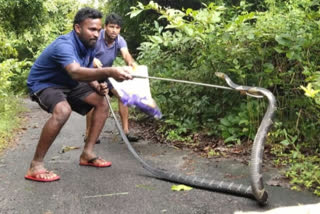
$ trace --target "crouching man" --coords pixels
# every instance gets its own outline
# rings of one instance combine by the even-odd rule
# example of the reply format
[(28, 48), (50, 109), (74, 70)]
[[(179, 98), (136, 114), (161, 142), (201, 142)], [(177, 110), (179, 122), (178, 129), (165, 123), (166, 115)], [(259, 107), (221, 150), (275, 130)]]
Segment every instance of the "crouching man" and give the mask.
[(32, 99), (38, 103), (43, 109), (52, 115), (45, 124), (42, 130), (33, 159), (27, 172), (25, 178), (30, 180), (46, 182), (54, 181), (60, 179), (60, 176), (51, 171), (47, 170), (44, 165), (44, 159), (45, 155), (69, 117), (73, 110), (84, 116), (93, 108), (93, 114), (92, 121), (86, 142), (79, 161), (81, 165), (100, 167), (109, 167), (112, 163), (96, 156), (93, 150), (95, 143), (98, 138), (108, 116), (109, 109), (104, 96), (106, 92), (105, 85), (100, 84), (96, 81), (112, 77), (119, 81), (127, 80), (132, 78), (128, 71), (124, 68), (118, 67), (92, 68), (92, 64), (94, 56), (94, 49), (101, 29), (102, 21), (101, 23), (102, 14), (97, 10), (90, 8), (84, 8), (79, 10), (74, 18), (73, 29), (70, 33), (59, 37), (44, 50), (32, 67), (28, 78), (27, 83)]

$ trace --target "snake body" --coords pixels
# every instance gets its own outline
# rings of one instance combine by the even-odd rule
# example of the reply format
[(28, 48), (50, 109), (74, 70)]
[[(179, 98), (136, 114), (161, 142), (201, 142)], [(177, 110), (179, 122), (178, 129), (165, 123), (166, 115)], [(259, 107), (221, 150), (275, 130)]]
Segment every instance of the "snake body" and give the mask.
[(247, 93), (247, 95), (259, 98), (266, 97), (268, 100), (268, 108), (261, 122), (254, 140), (250, 163), (250, 185), (239, 184), (230, 182), (207, 179), (196, 176), (190, 176), (161, 169), (152, 166), (142, 159), (131, 145), (123, 131), (119, 122), (116, 117), (109, 100), (107, 96), (106, 97), (108, 103), (112, 114), (115, 119), (115, 122), (120, 134), (129, 150), (137, 160), (141, 163), (144, 168), (157, 178), (178, 183), (189, 185), (195, 187), (221, 192), (232, 194), (249, 198), (254, 199), (258, 202), (259, 205), (263, 205), (267, 203), (268, 195), (264, 187), (263, 181), (262, 168), (264, 145), (268, 132), (273, 123), (273, 119), (276, 109), (276, 100), (273, 94), (268, 90), (264, 88), (237, 85), (224, 73), (217, 72), (216, 76), (225, 80), (229, 87), (180, 80), (156, 77), (133, 76), (136, 78), (146, 78), (164, 81), (176, 82), (223, 89), (234, 90)]

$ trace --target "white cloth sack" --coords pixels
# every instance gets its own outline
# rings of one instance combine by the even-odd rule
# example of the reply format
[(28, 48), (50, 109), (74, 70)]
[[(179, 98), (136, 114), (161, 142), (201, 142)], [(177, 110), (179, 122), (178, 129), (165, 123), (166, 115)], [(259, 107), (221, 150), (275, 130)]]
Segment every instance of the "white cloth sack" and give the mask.
[[(110, 77), (109, 80), (115, 89), (118, 93), (124, 105), (130, 106), (132, 107), (136, 107), (142, 111), (157, 118), (161, 118), (162, 115), (159, 109), (151, 95), (149, 82), (149, 78), (135, 78), (131, 80), (127, 80), (122, 82), (119, 82), (114, 79)], [(132, 72), (132, 74), (144, 77), (148, 77), (148, 70), (147, 66), (139, 65)]]

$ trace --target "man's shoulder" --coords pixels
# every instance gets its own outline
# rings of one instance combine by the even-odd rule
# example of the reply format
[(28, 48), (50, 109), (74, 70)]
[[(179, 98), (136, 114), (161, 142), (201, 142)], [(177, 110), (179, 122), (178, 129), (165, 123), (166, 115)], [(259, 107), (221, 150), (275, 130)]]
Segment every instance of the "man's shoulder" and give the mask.
[(104, 37), (105, 31), (103, 28), (99, 33), (98, 39), (98, 43), (100, 41), (104, 41)]
[(75, 49), (76, 48), (74, 43), (70, 35), (68, 34), (64, 35), (62, 35), (57, 38), (49, 47), (52, 51), (60, 53), (61, 52), (70, 51)]
[(62, 35), (58, 37), (55, 41), (56, 43), (61, 44), (59, 43), (64, 44), (68, 44), (73, 45), (74, 41), (73, 43), (73, 39), (71, 33), (67, 33), (69, 34)]
[(125, 40), (124, 37), (119, 34), (117, 40), (118, 38), (118, 42), (126, 41), (125, 42), (127, 41)]
[(127, 43), (125, 39), (119, 34), (116, 41), (117, 42), (117, 46), (119, 49), (124, 48), (128, 47), (127, 46)]

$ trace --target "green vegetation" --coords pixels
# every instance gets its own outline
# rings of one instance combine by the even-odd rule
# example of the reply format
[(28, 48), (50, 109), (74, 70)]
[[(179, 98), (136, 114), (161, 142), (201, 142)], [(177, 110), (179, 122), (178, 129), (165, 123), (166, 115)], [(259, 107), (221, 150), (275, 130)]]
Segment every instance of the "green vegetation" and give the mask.
[(0, 0), (0, 93), (0, 150), (5, 147), (12, 136), (12, 130), (19, 128), (19, 114), (22, 110), (18, 95), (22, 95), (27, 93), (26, 84), (26, 79), (33, 61), (43, 49), (49, 43), (59, 35), (69, 31), (72, 27), (73, 16), (79, 6), (76, 0), (13, 0), (9, 1), (5, 0)]
[[(236, 84), (265, 87), (276, 95), (278, 108), (274, 126), (268, 136), (267, 143), (274, 157), (274, 164), (288, 167), (286, 174), (296, 189), (307, 188), (320, 196), (320, 171), (319, 167), (320, 141), (319, 129), (320, 125), (320, 6), (317, 1), (307, 0), (289, 0), (285, 1), (267, 0), (250, 0), (246, 1), (234, 0), (223, 1), (195, 0), (181, 1), (117, 0), (90, 0), (87, 5), (96, 7), (105, 12), (116, 12), (124, 17), (123, 35), (127, 39), (130, 51), (134, 53), (139, 63), (148, 65), (150, 75), (162, 77), (181, 79), (221, 85), (226, 85), (213, 74), (217, 72), (223, 72), (229, 75)], [(13, 125), (19, 123), (13, 119), (20, 111), (18, 99), (20, 95), (26, 94), (26, 78), (34, 60), (45, 47), (59, 35), (69, 32), (72, 28), (72, 23), (75, 12), (81, 7), (77, 0), (0, 0), (0, 76), (0, 149), (10, 135)], [(266, 100), (243, 96), (239, 96), (238, 92), (163, 82), (152, 81), (152, 93), (166, 118), (160, 126), (159, 132), (169, 140), (193, 143), (193, 134), (200, 134), (223, 140), (229, 146), (253, 140), (267, 106)], [(211, 156), (217, 152), (212, 148), (207, 151)]]
[(18, 117), (19, 113), (20, 113), (26, 110), (21, 106), (21, 100), (17, 98), (19, 97), (13, 96), (7, 96), (9, 97), (1, 98), (1, 101), (6, 104), (1, 104), (0, 115), (0, 152), (8, 146), (10, 141), (15, 136), (12, 132), (18, 128), (20, 126), (21, 122), (21, 118)]
[[(280, 142), (286, 149), (282, 156), (275, 156), (275, 161), (282, 162), (286, 161), (290, 167), (287, 176), (291, 178), (293, 183), (312, 189), (314, 193), (319, 195), (319, 176), (318, 163), (320, 137), (319, 133), (320, 121), (319, 96), (319, 57), (318, 52), (320, 47), (319, 22), (319, 5), (311, 1), (306, 0), (286, 1), (281, 3), (277, 1), (269, 0), (260, 5), (261, 10), (257, 10), (258, 6), (242, 1), (237, 5), (230, 7), (221, 4), (211, 3), (198, 10), (188, 9), (180, 10), (163, 7), (152, 1), (145, 5), (138, 3), (129, 14), (132, 18), (138, 16), (143, 16), (151, 10), (159, 14), (158, 20), (154, 20), (153, 29), (149, 29), (148, 33), (143, 35), (147, 40), (140, 45), (138, 59), (140, 63), (149, 65), (151, 75), (216, 84), (225, 84), (214, 76), (215, 71), (227, 73), (238, 84), (263, 87), (273, 92), (277, 98), (278, 111), (276, 117), (276, 125), (269, 135), (268, 142), (273, 146)], [(252, 140), (266, 108), (265, 101), (257, 100), (232, 92), (160, 82), (154, 82), (152, 87), (154, 95), (161, 109), (166, 117), (163, 133), (170, 139), (180, 140), (195, 133), (203, 132), (218, 138), (222, 137), (227, 144), (240, 143), (247, 139)]]

